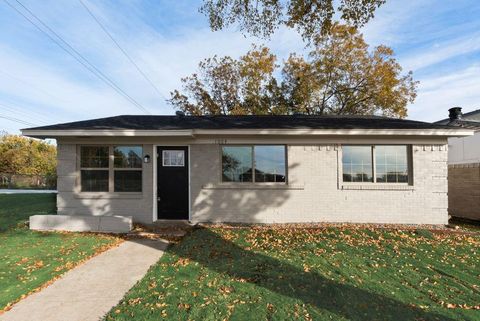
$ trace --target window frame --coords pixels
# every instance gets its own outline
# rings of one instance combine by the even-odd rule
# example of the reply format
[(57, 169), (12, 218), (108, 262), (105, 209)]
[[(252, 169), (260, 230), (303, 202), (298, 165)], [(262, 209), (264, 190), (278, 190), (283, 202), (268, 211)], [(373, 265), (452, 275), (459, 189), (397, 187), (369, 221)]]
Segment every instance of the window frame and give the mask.
[[(285, 144), (221, 144), (219, 150), (219, 157), (220, 161), (219, 172), (219, 180), (221, 184), (226, 185), (236, 184), (251, 185), (260, 185), (264, 186), (273, 185), (288, 185), (288, 146)], [(255, 161), (255, 146), (280, 146), (284, 148), (285, 170), (285, 182), (255, 182), (255, 170), (256, 166)], [(252, 152), (251, 156), (252, 164), (252, 181), (250, 182), (223, 181), (223, 161), (222, 163), (223, 155), (223, 147), (247, 147), (251, 148)]]
[[(339, 169), (340, 173), (339, 177), (341, 184), (346, 185), (362, 185), (389, 186), (413, 186), (413, 161), (412, 144), (342, 144), (341, 147), (342, 152), (339, 158)], [(407, 173), (408, 177), (407, 182), (377, 182), (376, 155), (376, 146), (405, 146), (407, 150), (406, 157), (407, 155)], [(372, 172), (373, 178), (371, 182), (351, 182), (343, 180), (343, 146), (367, 146), (371, 148), (370, 153), (372, 160)]]
[[(100, 144), (77, 144), (77, 188), (80, 194), (84, 195), (87, 194), (107, 194), (111, 195), (115, 194), (126, 195), (139, 195), (143, 194), (144, 172), (144, 164), (143, 160), (144, 154), (144, 146), (141, 144)], [(108, 147), (108, 167), (102, 168), (87, 168), (81, 167), (81, 151), (82, 147)], [(124, 167), (126, 168), (119, 167), (115, 167), (114, 162), (115, 160), (114, 155), (114, 151), (115, 147), (134, 147), (132, 146), (142, 147), (141, 163), (141, 167), (134, 168)], [(115, 171), (142, 171), (141, 180), (141, 191), (129, 192), (116, 192), (114, 188)], [(105, 171), (108, 170), (108, 191), (82, 191), (81, 172), (83, 170), (101, 170)]]

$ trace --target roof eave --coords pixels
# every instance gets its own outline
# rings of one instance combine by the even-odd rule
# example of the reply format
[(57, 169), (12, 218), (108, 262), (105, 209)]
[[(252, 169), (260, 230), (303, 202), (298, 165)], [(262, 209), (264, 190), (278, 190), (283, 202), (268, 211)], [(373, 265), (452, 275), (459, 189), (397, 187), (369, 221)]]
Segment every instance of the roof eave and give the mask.
[(171, 137), (193, 137), (193, 130), (120, 130), (57, 130), (25, 129), (21, 129), (22, 135), (30, 137), (39, 138), (75, 137), (150, 137), (154, 136)]
[(246, 129), (224, 130), (194, 130), (194, 135), (268, 135), (307, 136), (315, 135), (319, 136), (352, 135), (358, 135), (373, 136), (384, 135), (388, 136), (393, 135), (418, 136), (437, 136), (456, 137), (469, 136), (474, 134), (474, 131), (469, 129), (450, 128), (442, 129), (300, 129)]
[(22, 129), (22, 135), (37, 138), (77, 137), (186, 137), (194, 137), (198, 135), (224, 136), (249, 135), (268, 135), (291, 136), (331, 136), (340, 135), (389, 136), (393, 135), (410, 136), (431, 136), (460, 137), (473, 135), (475, 131), (470, 129), (461, 128), (435, 129), (298, 129), (225, 129), (169, 130), (67, 130), (58, 130)]

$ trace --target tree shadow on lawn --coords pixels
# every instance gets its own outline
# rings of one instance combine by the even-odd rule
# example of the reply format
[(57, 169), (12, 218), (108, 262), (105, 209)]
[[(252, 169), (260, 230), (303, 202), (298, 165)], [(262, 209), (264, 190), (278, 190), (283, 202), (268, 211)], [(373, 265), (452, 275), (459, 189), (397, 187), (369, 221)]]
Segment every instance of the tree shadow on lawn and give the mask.
[(315, 308), (340, 315), (350, 320), (454, 320), (442, 315), (426, 311), (406, 304), (396, 300), (349, 285), (339, 283), (314, 272), (307, 272), (286, 262), (258, 253), (243, 248), (219, 236), (211, 230), (204, 228), (200, 228), (193, 231), (196, 236), (186, 236), (182, 242), (169, 248), (168, 251), (175, 255), (195, 261), (212, 270), (229, 276), (235, 279), (243, 279), (251, 283), (290, 298), (298, 299)]

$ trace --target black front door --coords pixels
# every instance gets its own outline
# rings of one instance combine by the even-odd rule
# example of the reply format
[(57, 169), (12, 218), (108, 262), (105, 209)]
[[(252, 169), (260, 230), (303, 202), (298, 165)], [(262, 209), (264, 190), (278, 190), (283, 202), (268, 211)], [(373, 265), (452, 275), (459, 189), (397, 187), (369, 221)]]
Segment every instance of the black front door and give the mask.
[(168, 219), (187, 220), (189, 217), (189, 182), (188, 147), (184, 146), (160, 146), (157, 150), (157, 199), (158, 205), (157, 207), (158, 219)]

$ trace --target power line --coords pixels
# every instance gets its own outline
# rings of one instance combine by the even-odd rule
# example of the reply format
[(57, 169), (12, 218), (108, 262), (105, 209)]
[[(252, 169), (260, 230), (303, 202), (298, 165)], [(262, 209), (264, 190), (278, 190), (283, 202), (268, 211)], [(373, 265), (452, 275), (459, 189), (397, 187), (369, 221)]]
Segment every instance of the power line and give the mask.
[(1, 73), (8, 76), (9, 77), (28, 86), (29, 87), (34, 89), (38, 92), (49, 96), (54, 99), (58, 100), (62, 100), (62, 99), (46, 91), (42, 88), (39, 87), (39, 86), (19, 77), (13, 75), (3, 70), (0, 70), (0, 74)]
[(22, 16), (34, 26), (62, 49), (70, 55), (88, 70), (113, 89), (127, 100), (145, 113), (150, 114), (148, 110), (120, 88), (119, 86), (103, 73), (74, 48), (30, 10), (18, 0), (14, 0), (21, 6), (32, 16), (45, 28), (57, 37), (61, 42), (67, 46), (70, 50), (66, 48), (58, 41), (46, 31), (33, 21), (16, 7), (14, 6), (6, 0), (4, 2)]
[(19, 110), (7, 105), (0, 103), (0, 108), (4, 109), (10, 112), (19, 114), (23, 116), (24, 117), (35, 119), (39, 122), (46, 124), (50, 123), (45, 119), (41, 119), (44, 117), (42, 116), (33, 116), (30, 114), (26, 112)]
[[(134, 105), (149, 115), (151, 113), (142, 105), (134, 99), (123, 90), (112, 80), (102, 72), (94, 65), (79, 52), (74, 48), (57, 33), (37, 16), (29, 9), (18, 0), (14, 0), (19, 4), (39, 22), (48, 30), (52, 33), (63, 43), (94, 70), (93, 72), (90, 68), (86, 68), (89, 70), (115, 90)], [(75, 57), (72, 53), (67, 50), (57, 42), (55, 42), (71, 55)], [(16, 8), (13, 9), (20, 13)], [(28, 21), (32, 22), (29, 18)], [(4, 1), (8, 3), (8, 1), (4, 0)], [(44, 33), (46, 32), (40, 29)], [(86, 66), (82, 62), (82, 65)], [(76, 60), (80, 62), (77, 58)], [(22, 14), (22, 16), (26, 16)]]
[(141, 70), (141, 69), (130, 56), (114, 38), (112, 35), (100, 21), (87, 6), (84, 1), (80, 0), (79, 1), (80, 3), (97, 23), (100, 27), (107, 35), (124, 55), (132, 64), (143, 77), (151, 86), (162, 98), (166, 100), (166, 98), (165, 97), (155, 85), (151, 79), (147, 76), (145, 72)]
[[(64, 120), (64, 117), (59, 117), (58, 114), (49, 110), (46, 110), (44, 106), (38, 105), (22, 105), (14, 104), (10, 102), (7, 104), (1, 101), (0, 106), (5, 107), (3, 108), (8, 108), (12, 110), (17, 113), (21, 113), (27, 115), (31, 118), (42, 122), (50, 124), (53, 122), (60, 122)], [(32, 108), (38, 108), (38, 106), (41, 106), (42, 109), (41, 112), (35, 110)]]
[[(17, 115), (15, 116), (31, 118), (32, 116), (25, 115), (27, 114), (25, 113), (16, 111), (12, 109), (10, 109), (2, 105), (0, 105), (0, 109), (4, 109), (7, 113), (12, 113)], [(36, 120), (36, 121), (46, 125), (47, 124), (48, 124), (47, 122), (39, 119)]]
[(4, 116), (5, 115), (0, 115), (0, 118), (6, 119), (11, 121), (19, 123), (24, 125), (31, 126), (38, 126), (38, 124), (31, 123), (14, 117)]

